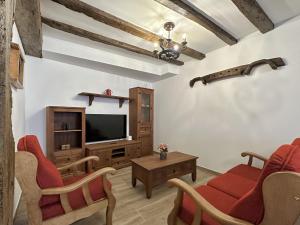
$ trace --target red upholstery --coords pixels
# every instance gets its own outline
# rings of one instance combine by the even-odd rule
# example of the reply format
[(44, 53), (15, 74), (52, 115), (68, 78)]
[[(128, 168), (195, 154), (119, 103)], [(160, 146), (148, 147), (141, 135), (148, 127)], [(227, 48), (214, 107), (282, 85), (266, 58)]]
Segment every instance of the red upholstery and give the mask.
[[(215, 207), (225, 213), (228, 214), (233, 206), (237, 200), (237, 199), (230, 196), (220, 191), (209, 186), (201, 186), (197, 188), (196, 187), (196, 191)], [(187, 224), (192, 224), (195, 212), (195, 205), (193, 201), (190, 197), (185, 194), (184, 196), (183, 203), (178, 216), (181, 220)], [(205, 213), (202, 216), (202, 221), (201, 225), (220, 225), (220, 224), (213, 220), (210, 216)]]
[(300, 147), (291, 145), (283, 145), (271, 156), (263, 170), (261, 175), (255, 187), (244, 196), (238, 200), (232, 209), (229, 214), (234, 217), (249, 221), (254, 224), (258, 224), (262, 221), (264, 213), (264, 208), (262, 190), (262, 185), (265, 178), (271, 174), (276, 172), (283, 171), (289, 171), (300, 172)]
[(261, 169), (254, 167), (242, 164), (238, 165), (239, 166), (234, 167), (227, 172), (238, 175), (252, 180), (257, 181), (262, 171)]
[(256, 182), (250, 179), (231, 173), (227, 172), (229, 173), (226, 173), (216, 177), (208, 182), (208, 185), (221, 191), (238, 199), (240, 198), (248, 192), (255, 186)]
[[(37, 137), (33, 135), (27, 135), (20, 139), (17, 147), (19, 152), (20, 151), (27, 151), (35, 155), (38, 161), (37, 176), (37, 182), (40, 188), (42, 189), (54, 187), (61, 187), (64, 185), (60, 174), (56, 167), (53, 164), (53, 163), (46, 158), (43, 153), (39, 143)], [(50, 196), (43, 196), (40, 201), (40, 206), (42, 207), (43, 206), (60, 202), (59, 195), (54, 195)]]
[[(102, 199), (106, 197), (106, 195), (103, 188), (102, 180), (101, 176), (95, 180), (91, 181), (89, 184), (89, 189), (91, 194), (92, 200), (96, 201)], [(83, 194), (82, 189), (80, 188), (68, 194), (68, 199), (72, 209), (79, 209), (84, 207), (87, 206)], [(56, 204), (47, 205), (41, 208), (42, 210), (43, 220), (45, 220), (64, 214), (64, 211), (60, 203), (54, 203)], [(67, 185), (71, 184), (83, 178), (88, 175), (81, 175), (83, 176), (72, 177), (68, 179), (64, 180), (64, 184)], [(111, 188), (111, 184), (109, 183), (110, 188)]]

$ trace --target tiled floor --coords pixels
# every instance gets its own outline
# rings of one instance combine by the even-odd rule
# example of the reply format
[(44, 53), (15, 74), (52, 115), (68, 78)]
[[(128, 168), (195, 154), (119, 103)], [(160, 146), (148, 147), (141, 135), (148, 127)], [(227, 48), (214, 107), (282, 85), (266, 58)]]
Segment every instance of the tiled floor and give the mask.
[[(136, 188), (132, 188), (131, 183), (131, 167), (130, 167), (119, 170), (117, 174), (108, 178), (113, 183), (113, 192), (117, 200), (117, 205), (114, 214), (113, 225), (167, 225), (167, 216), (172, 208), (176, 193), (176, 188), (168, 188), (167, 185), (162, 185), (155, 188), (154, 187), (152, 197), (150, 200), (146, 198), (143, 184), (138, 181)], [(198, 168), (197, 173), (197, 181), (193, 184), (190, 176), (185, 176), (181, 178), (191, 184), (197, 186), (205, 183), (215, 175), (203, 169)], [(105, 225), (105, 211), (102, 211), (86, 219), (74, 223), (74, 225)], [(24, 202), (22, 199), (16, 215), (15, 221), (14, 225), (26, 225), (27, 221), (26, 210)]]

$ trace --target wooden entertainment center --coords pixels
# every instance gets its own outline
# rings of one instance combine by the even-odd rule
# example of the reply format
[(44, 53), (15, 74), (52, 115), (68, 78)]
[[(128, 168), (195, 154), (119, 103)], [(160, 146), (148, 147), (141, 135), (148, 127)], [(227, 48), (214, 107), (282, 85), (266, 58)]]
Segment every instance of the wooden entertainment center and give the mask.
[[(99, 161), (95, 161), (79, 168), (65, 171), (63, 175), (65, 177), (81, 174), (109, 166), (113, 167), (117, 169), (131, 165), (131, 159), (138, 158), (142, 156), (153, 154), (153, 90), (151, 89), (137, 87), (129, 89), (129, 98), (123, 97), (129, 100), (129, 134), (134, 140), (123, 140), (86, 144), (85, 141), (86, 137), (85, 108), (79, 107), (47, 106), (46, 111), (47, 156), (58, 167), (74, 162), (84, 157), (94, 155), (99, 157)], [(110, 99), (115, 100), (113, 95)]]

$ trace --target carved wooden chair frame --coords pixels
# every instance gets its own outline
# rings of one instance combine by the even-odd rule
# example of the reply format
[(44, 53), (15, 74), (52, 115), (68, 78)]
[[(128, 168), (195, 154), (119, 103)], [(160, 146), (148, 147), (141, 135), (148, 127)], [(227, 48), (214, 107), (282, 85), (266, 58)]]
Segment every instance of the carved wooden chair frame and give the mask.
[[(300, 173), (290, 172), (278, 172), (270, 175), (264, 180), (263, 187), (263, 193), (265, 212), (263, 220), (259, 225), (294, 225), (299, 217), (300, 215)], [(197, 225), (201, 224), (201, 216), (203, 211), (213, 218), (221, 224), (228, 225), (254, 225), (246, 221), (235, 218), (224, 213), (217, 209), (205, 199), (192, 187), (186, 183), (178, 179), (172, 179), (168, 181), (170, 185), (178, 187), (177, 197), (176, 197), (174, 206), (168, 217), (168, 225), (187, 225), (178, 216), (184, 193), (188, 194), (193, 200), (196, 206), (196, 212), (193, 219), (192, 225)], [(266, 159), (262, 156), (249, 152), (243, 152), (242, 157), (249, 156), (249, 160), (248, 165), (252, 165), (253, 158), (256, 158), (266, 162)]]
[[(76, 182), (62, 187), (43, 189), (39, 187), (36, 181), (37, 168), (38, 164), (36, 157), (32, 154), (28, 152), (17, 152), (15, 156), (16, 177), (20, 185), (26, 203), (28, 220), (28, 225), (68, 225), (78, 220), (88, 217), (102, 209), (106, 208), (106, 225), (112, 225), (112, 216), (114, 208), (115, 208), (116, 200), (109, 187), (108, 181), (106, 177), (107, 174), (114, 174), (116, 170), (109, 167), (98, 170)], [(43, 221), (42, 218), (42, 213), (39, 204), (40, 199), (42, 195), (60, 195), (61, 204), (65, 212), (65, 214)], [(92, 200), (88, 186), (89, 182), (100, 176), (103, 176), (103, 186), (107, 197), (96, 201)], [(77, 189), (82, 188), (84, 197), (87, 204), (87, 206), (73, 211), (68, 200), (68, 193)], [(99, 160), (99, 158), (95, 156), (91, 156), (57, 169), (62, 171), (92, 160)]]

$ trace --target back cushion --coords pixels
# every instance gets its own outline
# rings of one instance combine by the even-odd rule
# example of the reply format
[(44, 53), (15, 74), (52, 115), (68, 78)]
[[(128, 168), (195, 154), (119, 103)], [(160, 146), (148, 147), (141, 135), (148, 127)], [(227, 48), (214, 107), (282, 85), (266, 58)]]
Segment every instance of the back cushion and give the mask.
[(254, 224), (258, 224), (262, 221), (264, 214), (264, 209), (262, 188), (263, 182), (266, 177), (273, 173), (283, 171), (287, 171), (300, 172), (300, 146), (287, 145), (283, 145), (274, 153), (272, 155), (268, 161), (261, 174), (255, 187), (237, 201), (231, 210), (230, 215), (234, 217), (248, 221)]
[(300, 138), (296, 138), (292, 143), (291, 145), (295, 145), (300, 146)]
[[(61, 176), (59, 172), (52, 162), (47, 159), (44, 155), (41, 148), (39, 143), (37, 137), (33, 135), (27, 135), (19, 140), (17, 148), (18, 148), (18, 151), (27, 151), (33, 154), (34, 154), (38, 161), (37, 175), (36, 179), (38, 184), (41, 189), (56, 187), (61, 187), (64, 185)], [(43, 196), (40, 201), (40, 205), (41, 207), (46, 205), (60, 202), (60, 200), (59, 195), (53, 195), (51, 196)]]

